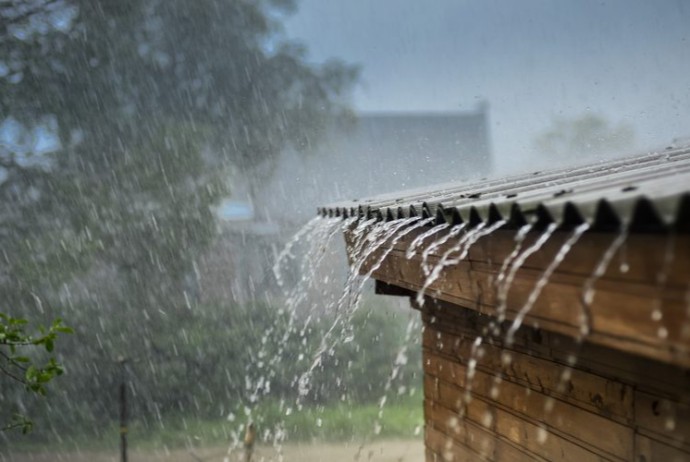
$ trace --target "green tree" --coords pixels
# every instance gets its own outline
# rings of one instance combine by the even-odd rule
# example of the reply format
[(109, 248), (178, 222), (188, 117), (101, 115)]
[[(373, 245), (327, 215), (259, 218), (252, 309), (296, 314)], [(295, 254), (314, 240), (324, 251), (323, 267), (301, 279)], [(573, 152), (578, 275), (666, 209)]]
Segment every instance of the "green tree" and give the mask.
[[(5, 0), (0, 3), (0, 121), (4, 119), (0, 163), (4, 179), (0, 185), (0, 243), (4, 260), (0, 288), (5, 312), (45, 322), (59, 314), (77, 327), (77, 334), (65, 341), (63, 359), (71, 379), (63, 395), (80, 396), (83, 400), (58, 409), (52, 414), (66, 419), (75, 412), (85, 419), (115, 411), (101, 390), (109, 386), (115, 356), (139, 357), (148, 367), (139, 375), (140, 400), (151, 408), (160, 409), (157, 384), (166, 378), (159, 362), (170, 356), (170, 341), (161, 335), (162, 331), (177, 338), (177, 348), (187, 348), (180, 327), (195, 321), (189, 287), (196, 256), (207, 248), (216, 230), (213, 206), (231, 190), (224, 173), (229, 165), (248, 168), (276, 157), (284, 149), (305, 150), (318, 141), (330, 123), (351, 115), (345, 101), (358, 70), (335, 61), (320, 66), (308, 65), (304, 48), (281, 39), (280, 18), (295, 7), (292, 0), (35, 0)], [(193, 397), (181, 397), (178, 406), (189, 406)], [(2, 396), (12, 403), (11, 392)]]
[[(62, 320), (58, 319), (47, 329), (40, 325), (38, 336), (28, 334), (26, 330), (27, 319), (13, 318), (4, 314), (0, 313), (0, 372), (5, 377), (21, 385), (29, 392), (45, 396), (47, 394), (46, 387), (49, 382), (58, 375), (62, 375), (63, 369), (56, 361), (54, 357), (50, 357), (45, 363), (41, 364), (35, 357), (35, 349), (44, 347), (49, 354), (53, 352), (58, 333), (73, 333), (72, 329), (62, 324)], [(29, 433), (33, 428), (33, 421), (23, 414), (15, 412), (12, 416), (11, 421), (0, 427), (0, 431), (21, 428), (23, 433)]]
[(613, 124), (600, 115), (587, 114), (574, 118), (558, 118), (554, 119), (549, 129), (535, 138), (534, 146), (542, 154), (554, 158), (567, 159), (580, 158), (584, 156), (619, 153), (634, 146), (634, 132), (631, 126), (625, 123)]

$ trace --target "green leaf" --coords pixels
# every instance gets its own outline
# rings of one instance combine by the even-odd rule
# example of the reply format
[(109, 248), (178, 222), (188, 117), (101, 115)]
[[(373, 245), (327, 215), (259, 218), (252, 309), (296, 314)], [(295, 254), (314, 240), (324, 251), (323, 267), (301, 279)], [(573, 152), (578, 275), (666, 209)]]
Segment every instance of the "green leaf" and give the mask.
[(17, 357), (12, 357), (11, 359), (16, 362), (21, 362), (26, 363), (30, 362), (30, 359), (27, 357), (19, 356), (15, 356)]
[(37, 374), (37, 368), (33, 365), (31, 365), (27, 370), (25, 376), (28, 381), (33, 381)]
[(74, 330), (73, 329), (69, 327), (64, 326), (62, 327), (57, 327), (56, 331), (68, 334), (73, 334), (74, 332)]

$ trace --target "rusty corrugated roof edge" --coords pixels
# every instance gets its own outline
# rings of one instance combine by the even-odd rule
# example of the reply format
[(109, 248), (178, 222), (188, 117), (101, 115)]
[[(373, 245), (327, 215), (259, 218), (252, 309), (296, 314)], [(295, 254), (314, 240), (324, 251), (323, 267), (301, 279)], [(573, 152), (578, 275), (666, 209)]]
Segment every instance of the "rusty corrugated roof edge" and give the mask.
[(690, 231), (690, 146), (680, 148), (586, 165), (486, 180), (475, 183), (450, 183), (433, 187), (387, 194), (359, 200), (337, 203), (317, 208), (320, 215), (334, 217), (365, 217), (388, 221), (416, 216), (434, 219), (435, 224), (448, 223), (452, 224), (467, 223), (472, 226), (483, 222), (489, 224), (504, 220), (507, 227), (518, 227), (528, 223), (542, 227), (554, 222), (565, 229), (587, 222), (595, 230), (615, 230), (623, 228), (639, 231), (654, 231), (665, 230)]

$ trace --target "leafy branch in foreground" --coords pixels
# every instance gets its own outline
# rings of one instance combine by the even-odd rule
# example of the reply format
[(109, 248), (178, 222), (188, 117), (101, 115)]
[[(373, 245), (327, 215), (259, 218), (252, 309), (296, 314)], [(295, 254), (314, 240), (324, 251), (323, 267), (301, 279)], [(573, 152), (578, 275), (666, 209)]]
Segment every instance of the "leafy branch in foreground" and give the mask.
[[(73, 330), (69, 327), (63, 325), (61, 319), (56, 319), (49, 328), (39, 326), (39, 335), (32, 335), (26, 332), (27, 319), (16, 318), (0, 313), (0, 374), (13, 381), (24, 386), (27, 391), (45, 396), (47, 392), (46, 386), (53, 379), (64, 371), (61, 365), (57, 363), (54, 357), (48, 358), (47, 362), (42, 363), (23, 352), (18, 355), (18, 351), (25, 350), (29, 348), (43, 347), (48, 353), (52, 353), (54, 349), (54, 344), (59, 334), (72, 334)], [(24, 415), (15, 413), (12, 418), (11, 422), (0, 428), (0, 432), (21, 427), (23, 433), (29, 433), (33, 428), (33, 422)]]

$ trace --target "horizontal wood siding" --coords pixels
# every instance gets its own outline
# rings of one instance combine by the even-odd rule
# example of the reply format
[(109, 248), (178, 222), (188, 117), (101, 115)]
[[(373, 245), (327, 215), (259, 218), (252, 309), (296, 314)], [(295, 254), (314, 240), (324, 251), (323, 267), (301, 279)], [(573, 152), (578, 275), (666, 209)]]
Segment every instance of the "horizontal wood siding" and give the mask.
[[(453, 461), (476, 460), (499, 461), (639, 461), (690, 461), (690, 379), (687, 370), (671, 365), (647, 360), (597, 345), (580, 345), (561, 335), (524, 326), (517, 332), (516, 342), (508, 347), (501, 336), (484, 335), (480, 344), (474, 342), (483, 333), (493, 320), (470, 309), (440, 301), (431, 300), (421, 308), (424, 323), (423, 344), (427, 461)], [(641, 368), (649, 369), (647, 374), (641, 373)]]
[[(585, 233), (553, 274), (523, 321), (527, 324), (571, 337), (580, 336), (584, 313), (590, 312), (592, 329), (588, 342), (690, 368), (690, 321), (688, 296), (690, 289), (690, 235), (672, 235), (632, 234), (614, 257), (606, 272), (594, 285), (594, 298), (588, 309), (583, 305), (583, 288), (616, 236), (609, 233)], [(515, 249), (515, 231), (497, 231), (480, 239), (471, 247), (467, 258), (444, 269), (440, 278), (429, 287), (427, 295), (487, 314), (496, 315), (499, 304), (496, 282), (506, 257)], [(434, 239), (428, 239), (410, 260), (404, 255), (411, 242), (421, 231), (416, 230), (399, 239), (386, 242), (363, 263), (362, 272), (368, 272), (380, 263), (373, 273), (375, 279), (404, 290), (415, 292), (420, 290), (426, 278), (422, 268), (424, 248)], [(558, 231), (518, 269), (507, 296), (507, 319), (513, 319), (524, 306), (545, 270), (570, 233)], [(430, 253), (424, 262), (432, 267), (452, 246), (446, 243)], [(524, 251), (542, 234), (536, 231), (529, 234), (522, 245)], [(457, 238), (449, 240), (456, 244)]]

